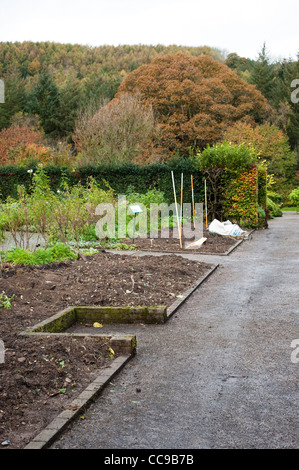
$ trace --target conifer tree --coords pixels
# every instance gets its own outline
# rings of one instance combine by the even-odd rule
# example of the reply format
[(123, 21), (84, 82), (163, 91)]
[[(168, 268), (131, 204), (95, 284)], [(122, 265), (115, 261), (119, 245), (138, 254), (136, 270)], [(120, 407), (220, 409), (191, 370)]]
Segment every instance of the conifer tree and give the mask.
[(265, 43), (264, 43), (261, 51), (259, 54), (258, 60), (254, 63), (251, 76), (251, 83), (255, 85), (259, 91), (263, 94), (263, 96), (269, 100), (273, 97), (274, 81), (275, 76), (274, 75), (273, 65), (270, 64), (270, 60), (268, 54)]
[(25, 104), (25, 98), (24, 81), (21, 76), (20, 72), (18, 71), (17, 67), (13, 66), (10, 71), (6, 73), (4, 77), (5, 89), (5, 101), (0, 107), (0, 130), (6, 128), (10, 126), (13, 115), (19, 112), (24, 110)]
[(35, 114), (39, 115), (42, 126), (46, 134), (56, 136), (60, 125), (59, 116), (60, 99), (59, 94), (59, 89), (50, 73), (44, 69), (41, 73), (37, 82), (33, 87), (28, 98), (28, 110), (29, 114)]

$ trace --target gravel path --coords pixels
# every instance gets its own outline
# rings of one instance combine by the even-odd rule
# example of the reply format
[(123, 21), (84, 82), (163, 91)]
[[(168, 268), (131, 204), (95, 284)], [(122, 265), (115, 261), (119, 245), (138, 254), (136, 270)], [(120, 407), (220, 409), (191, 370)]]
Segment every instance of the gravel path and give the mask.
[(101, 397), (86, 412), (85, 419), (71, 426), (51, 448), (110, 449), (197, 449), (230, 448), (298, 448), (298, 380), (299, 364), (291, 360), (291, 342), (299, 337), (299, 292), (298, 288), (299, 270), (299, 214), (285, 213), (283, 217), (270, 221), (270, 229), (257, 232), (228, 257), (187, 256), (191, 258), (220, 264), (218, 270), (203, 284), (165, 325), (125, 327), (120, 330), (136, 334), (138, 339), (138, 354), (106, 389)]

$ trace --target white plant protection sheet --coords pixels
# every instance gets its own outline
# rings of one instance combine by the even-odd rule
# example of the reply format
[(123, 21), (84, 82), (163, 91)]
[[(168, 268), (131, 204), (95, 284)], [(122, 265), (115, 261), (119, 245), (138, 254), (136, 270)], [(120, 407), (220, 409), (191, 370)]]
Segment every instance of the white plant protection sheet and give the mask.
[(211, 223), (208, 228), (209, 232), (225, 236), (239, 236), (245, 234), (246, 232), (240, 228), (237, 224), (233, 224), (228, 220), (224, 222), (220, 222), (219, 220), (215, 219), (211, 222)]

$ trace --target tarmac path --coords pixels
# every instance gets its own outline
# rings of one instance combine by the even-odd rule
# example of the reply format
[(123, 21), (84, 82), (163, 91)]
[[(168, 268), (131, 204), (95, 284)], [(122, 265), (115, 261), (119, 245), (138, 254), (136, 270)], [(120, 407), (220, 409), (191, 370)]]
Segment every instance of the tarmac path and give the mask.
[(137, 354), (113, 380), (100, 397), (85, 413), (85, 419), (75, 423), (52, 445), (52, 449), (240, 449), (299, 448), (298, 396), (299, 352), (291, 348), (291, 342), (299, 337), (299, 214), (285, 212), (283, 217), (270, 221), (268, 230), (254, 232), (251, 237), (227, 257), (190, 255), (189, 258), (219, 264), (218, 268), (164, 325), (142, 326), (127, 326), (120, 330), (136, 334), (138, 342)]

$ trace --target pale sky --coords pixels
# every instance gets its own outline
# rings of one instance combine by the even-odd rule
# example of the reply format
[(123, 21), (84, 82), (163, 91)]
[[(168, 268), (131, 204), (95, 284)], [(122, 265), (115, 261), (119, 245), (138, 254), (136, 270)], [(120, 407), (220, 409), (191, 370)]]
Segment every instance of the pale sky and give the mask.
[(241, 0), (80, 0), (0, 0), (0, 41), (46, 41), (87, 45), (92, 46), (134, 44), (156, 45), (211, 46), (223, 50), (227, 53), (234, 52), (243, 57), (256, 59), (264, 43), (272, 59), (295, 58), (299, 48), (299, 0), (249, 0), (245, 2)]

